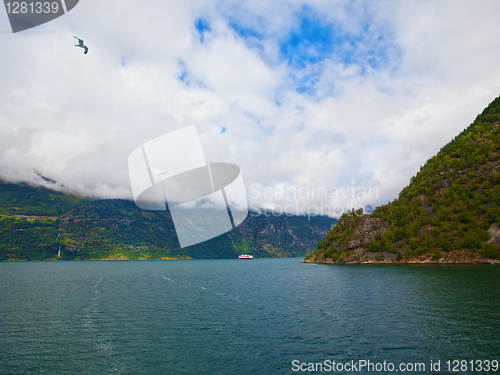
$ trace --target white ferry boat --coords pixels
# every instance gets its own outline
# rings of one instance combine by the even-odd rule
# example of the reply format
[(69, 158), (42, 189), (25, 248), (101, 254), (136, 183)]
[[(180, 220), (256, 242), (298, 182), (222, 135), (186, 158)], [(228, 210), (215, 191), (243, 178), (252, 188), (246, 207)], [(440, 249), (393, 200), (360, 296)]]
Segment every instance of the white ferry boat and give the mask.
[(245, 254), (243, 254), (239, 256), (238, 259), (253, 259), (253, 256), (251, 255)]

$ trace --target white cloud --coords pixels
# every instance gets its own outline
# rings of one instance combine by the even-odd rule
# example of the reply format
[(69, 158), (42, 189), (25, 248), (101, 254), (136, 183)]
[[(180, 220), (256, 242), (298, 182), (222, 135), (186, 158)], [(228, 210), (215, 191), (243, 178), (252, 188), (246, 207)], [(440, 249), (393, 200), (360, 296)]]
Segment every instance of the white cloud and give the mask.
[[(342, 197), (328, 204), (381, 204), (393, 199), (430, 156), (468, 125), (500, 91), (500, 36), (497, 19), (500, 9), (499, 1), (425, 1), (357, 3), (313, 1), (259, 1), (242, 2), (150, 1), (147, 6), (130, 1), (96, 3), (84, 0), (68, 14), (29, 32), (0, 34), (0, 174), (8, 179), (34, 181), (33, 168), (77, 191), (104, 197), (131, 197), (127, 167), (127, 156), (141, 144), (160, 135), (188, 125), (196, 125), (208, 162), (231, 162), (241, 167), (249, 196), (252, 184), (268, 191), (309, 186), (309, 193), (297, 198), (298, 203), (322, 205), (321, 199), (313, 195), (314, 188), (376, 187), (379, 195), (366, 198)], [(290, 67), (280, 56), (279, 44), (298, 23), (304, 6), (352, 35), (368, 30), (359, 51), (361, 58), (348, 62), (333, 56), (301, 70)], [(372, 67), (364, 60), (371, 50), (388, 52), (383, 67)], [(211, 27), (202, 43), (193, 23), (202, 16)], [(90, 49), (87, 56), (73, 46), (73, 34), (83, 38)], [(229, 24), (235, 22), (259, 34), (245, 38)], [(258, 199), (260, 205), (286, 204), (290, 199)], [(0, 10), (0, 31), (10, 29), (5, 15)], [(296, 91), (298, 81), (309, 85), (310, 91), (302, 94)], [(189, 85), (178, 79), (187, 73)]]

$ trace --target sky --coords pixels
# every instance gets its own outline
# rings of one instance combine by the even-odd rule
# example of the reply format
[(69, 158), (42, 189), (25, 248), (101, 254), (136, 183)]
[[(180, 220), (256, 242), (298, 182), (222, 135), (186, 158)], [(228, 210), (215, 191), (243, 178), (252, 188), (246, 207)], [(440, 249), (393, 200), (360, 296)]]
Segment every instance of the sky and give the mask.
[[(83, 0), (66, 15), (32, 29), (12, 34), (6, 12), (0, 8), (0, 176), (6, 180), (41, 184), (91, 197), (133, 199), (127, 161), (130, 154), (144, 143), (175, 130), (195, 124), (206, 161), (232, 163), (241, 168), (250, 209), (264, 208), (279, 213), (339, 216), (346, 209), (364, 207), (366, 211), (393, 200), (426, 161), (468, 125), (500, 92), (500, 2), (496, 0), (340, 1), (251, 0), (227, 1), (175, 0), (167, 1)], [(74, 45), (74, 35), (83, 39), (90, 50), (87, 55)], [(39, 174), (58, 182), (52, 185), (40, 179)]]

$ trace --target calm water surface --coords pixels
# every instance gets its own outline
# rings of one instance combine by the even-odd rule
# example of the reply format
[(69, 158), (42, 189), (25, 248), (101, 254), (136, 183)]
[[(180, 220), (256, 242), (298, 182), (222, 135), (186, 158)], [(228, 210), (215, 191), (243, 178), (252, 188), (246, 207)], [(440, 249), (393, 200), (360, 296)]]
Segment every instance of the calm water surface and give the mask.
[(500, 267), (490, 266), (336, 266), (300, 264), (298, 259), (257, 259), (250, 261), (227, 260), (40, 262), (0, 263), (0, 374), (46, 373), (56, 374), (292, 374), (292, 361), (309, 362), (361, 360), (392, 363), (443, 361), (451, 359), (500, 360)]

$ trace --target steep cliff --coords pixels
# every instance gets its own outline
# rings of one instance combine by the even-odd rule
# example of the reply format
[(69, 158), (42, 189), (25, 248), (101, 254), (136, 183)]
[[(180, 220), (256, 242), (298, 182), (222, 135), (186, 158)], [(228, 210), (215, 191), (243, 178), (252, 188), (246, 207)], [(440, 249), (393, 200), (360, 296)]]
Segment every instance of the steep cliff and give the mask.
[(236, 232), (240, 233), (245, 242), (248, 244), (249, 252), (256, 256), (263, 257), (282, 257), (303, 256), (315, 248), (318, 240), (324, 237), (337, 221), (337, 220), (325, 217), (290, 216), (285, 215), (275, 216), (267, 212), (257, 215), (251, 213), (243, 224), (230, 233), (230, 236), (234, 236)]

